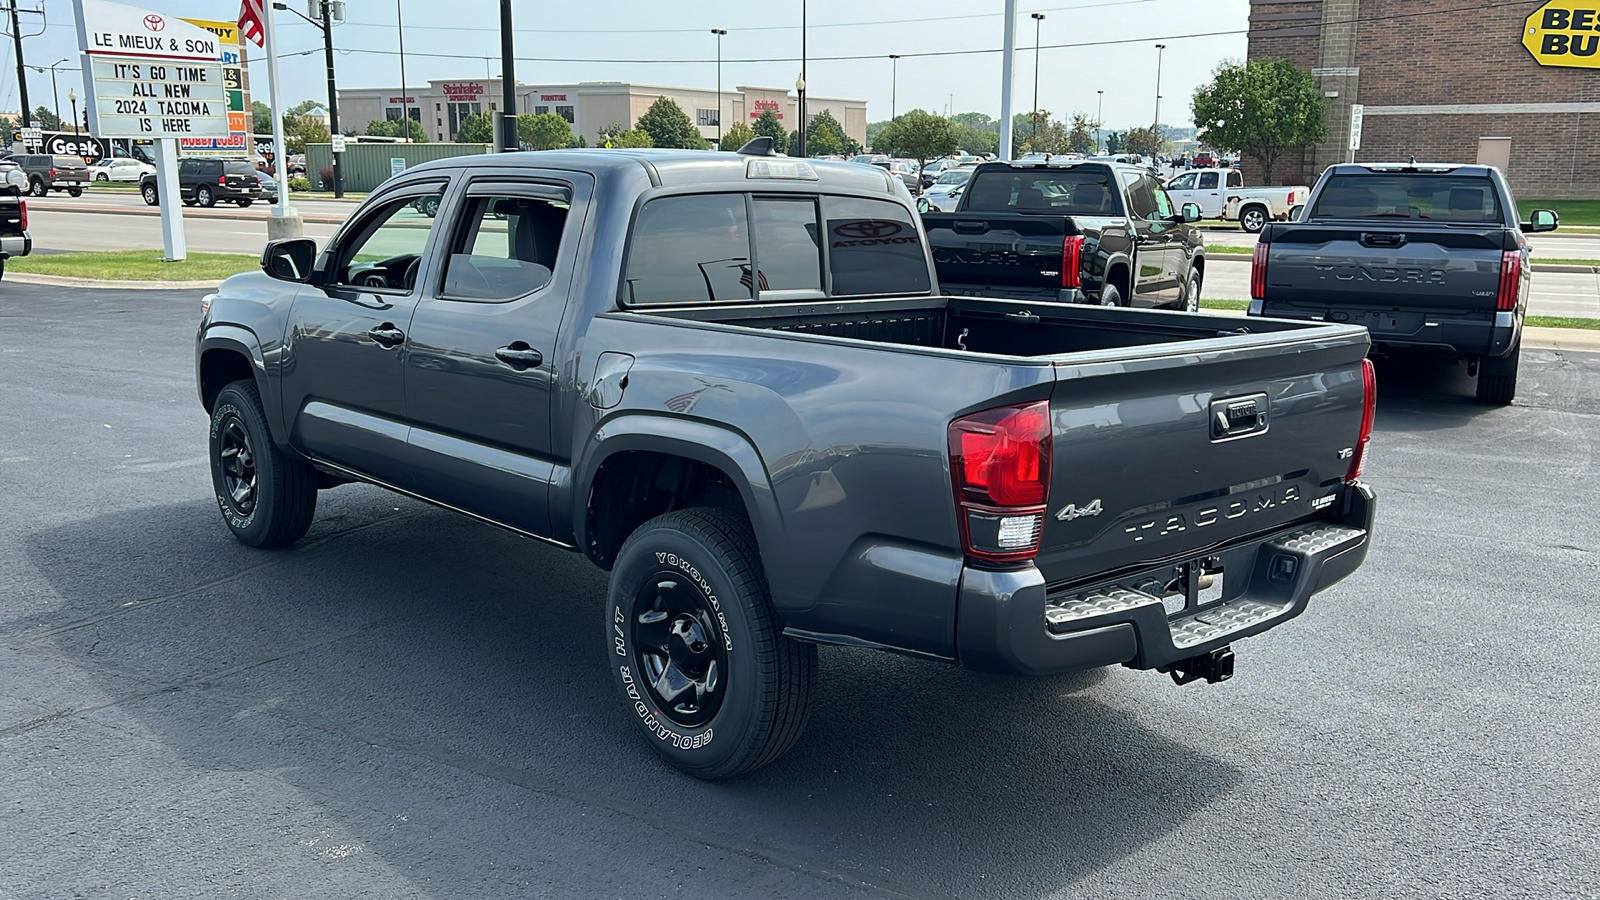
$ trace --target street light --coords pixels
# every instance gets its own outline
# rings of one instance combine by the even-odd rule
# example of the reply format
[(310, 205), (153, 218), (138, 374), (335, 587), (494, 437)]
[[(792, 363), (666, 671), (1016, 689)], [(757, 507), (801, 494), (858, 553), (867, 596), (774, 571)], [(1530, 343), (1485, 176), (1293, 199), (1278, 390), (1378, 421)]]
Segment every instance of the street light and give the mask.
[(62, 63), (67, 62), (71, 58), (64, 58), (46, 66), (35, 66), (31, 65), (27, 67), (41, 74), (48, 69), (52, 77), (53, 110), (59, 125), (61, 121), (59, 107), (59, 96), (56, 75), (57, 68)]
[(803, 74), (796, 79), (795, 86), (798, 97), (799, 118), (798, 139), (798, 148), (797, 157), (806, 158), (806, 110), (805, 97), (806, 83)]
[(1153, 131), (1157, 136), (1157, 140), (1159, 144), (1159, 114), (1161, 94), (1160, 84), (1161, 80), (1161, 66), (1163, 54), (1166, 45), (1158, 43), (1155, 46), (1158, 51), (1158, 59), (1156, 85), (1155, 116), (1155, 120), (1153, 124)]
[(729, 33), (724, 29), (710, 29), (716, 37), (717, 49), (717, 97), (718, 101), (717, 120), (717, 132), (718, 148), (719, 150), (723, 135), (721, 121), (723, 111), (721, 77), (721, 47), (722, 37)]
[(69, 101), (71, 105), (73, 113), (74, 137), (78, 136), (79, 132), (79, 127), (77, 109), (76, 103), (77, 97), (75, 90), (69, 87)]
[(1097, 155), (1102, 152), (1101, 148), (1101, 144), (1103, 136), (1103, 100), (1104, 90), (1097, 90), (1098, 99), (1097, 104), (1096, 129), (1096, 151)]
[(890, 58), (892, 62), (891, 95), (891, 123), (896, 116), (897, 104), (897, 62), (901, 55), (890, 54)]
[[(325, 57), (330, 135), (340, 134), (337, 100), (332, 35), (332, 0), (318, 0), (321, 11), (320, 22), (290, 8), (283, 2), (273, 2), (272, 6), (275, 10), (292, 12), (323, 32)], [(342, 198), (344, 194), (344, 183), (341, 159), (343, 153), (331, 152), (332, 160), (333, 190), (335, 198)], [(287, 192), (287, 184), (279, 189)]]
[(1034, 77), (1034, 87), (1032, 125), (1032, 137), (1037, 138), (1038, 112), (1039, 59), (1040, 51), (1040, 28), (1046, 14), (1036, 12), (1031, 14), (1036, 24), (1035, 68)]

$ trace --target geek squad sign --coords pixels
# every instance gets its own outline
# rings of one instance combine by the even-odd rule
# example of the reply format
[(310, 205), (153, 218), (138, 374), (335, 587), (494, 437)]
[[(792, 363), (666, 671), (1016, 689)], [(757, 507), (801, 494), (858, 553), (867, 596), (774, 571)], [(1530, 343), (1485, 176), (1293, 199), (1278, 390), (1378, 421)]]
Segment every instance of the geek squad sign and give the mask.
[(1550, 0), (1525, 19), (1522, 39), (1523, 45), (1541, 66), (1600, 68), (1600, 0)]

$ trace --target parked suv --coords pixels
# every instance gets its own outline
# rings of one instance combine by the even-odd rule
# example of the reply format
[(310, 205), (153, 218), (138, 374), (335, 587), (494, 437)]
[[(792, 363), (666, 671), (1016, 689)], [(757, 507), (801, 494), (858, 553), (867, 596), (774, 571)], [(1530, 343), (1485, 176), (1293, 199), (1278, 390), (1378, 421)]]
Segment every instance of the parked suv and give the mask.
[[(256, 171), (247, 160), (209, 158), (185, 158), (178, 161), (179, 199), (186, 204), (210, 208), (220, 201), (237, 203), (241, 207), (247, 207), (263, 196), (260, 180)], [(140, 192), (147, 205), (158, 206), (159, 198), (155, 173), (147, 173), (140, 178)]]
[(29, 176), (28, 194), (37, 197), (45, 196), (49, 191), (65, 191), (71, 196), (76, 197), (81, 195), (89, 179), (87, 167), (82, 159), (74, 156), (58, 156), (30, 154), (13, 156), (12, 161), (16, 162)]

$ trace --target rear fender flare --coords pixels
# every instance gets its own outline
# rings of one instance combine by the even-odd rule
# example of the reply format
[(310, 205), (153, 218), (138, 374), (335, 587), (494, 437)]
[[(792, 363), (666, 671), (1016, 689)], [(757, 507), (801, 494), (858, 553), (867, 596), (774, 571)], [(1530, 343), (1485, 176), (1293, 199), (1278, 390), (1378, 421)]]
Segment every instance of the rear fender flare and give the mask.
[(1133, 260), (1129, 254), (1122, 252), (1116, 252), (1107, 257), (1099, 279), (1102, 287), (1110, 282), (1111, 273), (1119, 266), (1125, 269), (1129, 274), (1127, 281), (1123, 286), (1124, 300), (1130, 302), (1133, 295), (1133, 281), (1131, 273), (1133, 272)]
[(703, 422), (652, 415), (631, 414), (606, 420), (592, 433), (576, 465), (575, 490), (572, 497), (572, 520), (577, 547), (589, 546), (587, 504), (596, 477), (606, 460), (621, 452), (643, 451), (683, 457), (721, 469), (736, 485), (751, 520), (759, 548), (781, 547), (783, 528), (777, 500), (762, 459), (748, 438), (729, 429)]

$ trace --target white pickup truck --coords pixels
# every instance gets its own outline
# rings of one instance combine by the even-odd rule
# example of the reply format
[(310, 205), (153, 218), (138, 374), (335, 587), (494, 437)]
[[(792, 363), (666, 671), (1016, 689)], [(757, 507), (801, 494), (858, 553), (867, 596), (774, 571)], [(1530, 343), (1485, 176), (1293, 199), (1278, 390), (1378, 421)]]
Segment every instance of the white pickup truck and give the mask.
[(1241, 172), (1237, 169), (1208, 168), (1185, 172), (1176, 176), (1167, 184), (1166, 189), (1175, 206), (1193, 202), (1201, 208), (1202, 218), (1238, 221), (1242, 229), (1249, 233), (1258, 233), (1268, 221), (1288, 220), (1293, 210), (1304, 204), (1311, 188), (1304, 186), (1245, 188)]

